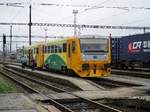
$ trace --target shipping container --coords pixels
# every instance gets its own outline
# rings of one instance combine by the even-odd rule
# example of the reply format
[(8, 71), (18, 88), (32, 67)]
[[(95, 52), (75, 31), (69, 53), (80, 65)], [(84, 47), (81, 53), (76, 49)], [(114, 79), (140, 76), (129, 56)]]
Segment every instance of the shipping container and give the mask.
[(148, 66), (150, 62), (150, 33), (145, 33), (147, 34), (140, 34), (128, 36), (123, 37), (119, 38), (112, 38), (112, 64), (116, 66), (120, 66), (122, 68), (126, 68), (130, 67), (133, 68), (134, 66), (138, 66), (143, 67), (147, 65)]

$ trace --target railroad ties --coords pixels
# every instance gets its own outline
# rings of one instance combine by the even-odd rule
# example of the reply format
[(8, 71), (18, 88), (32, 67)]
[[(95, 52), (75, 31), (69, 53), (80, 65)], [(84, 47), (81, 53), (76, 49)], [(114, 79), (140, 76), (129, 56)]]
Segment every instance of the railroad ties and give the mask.
[[(130, 81), (124, 80), (118, 77), (118, 80), (116, 79), (117, 75), (113, 75), (110, 77), (101, 78), (83, 79), (76, 77), (71, 77), (50, 72), (38, 70), (33, 71), (29, 68), (22, 69), (19, 65), (15, 64), (15, 65), (6, 64), (5, 66), (1, 65), (1, 69), (0, 74), (6, 77), (18, 86), (18, 88), (23, 88), (23, 94), (10, 93), (6, 95), (0, 95), (1, 102), (2, 101), (11, 102), (11, 106), (5, 106), (9, 108), (4, 108), (4, 103), (0, 106), (0, 110), (4, 110), (6, 111), (11, 110), (10, 112), (16, 111), (16, 110), (21, 112), (24, 108), (24, 111), (26, 112), (28, 108), (28, 111), (38, 112), (36, 111), (58, 112), (96, 112), (121, 112), (129, 110), (130, 111), (137, 111), (138, 108), (142, 111), (149, 111), (149, 97), (147, 96), (147, 92), (143, 89), (138, 89), (146, 86), (141, 83)], [(14, 101), (15, 97), (18, 98), (22, 97), (22, 101), (16, 100)], [(15, 101), (19, 103), (13, 104), (17, 107), (15, 109), (12, 103)], [(28, 104), (29, 101), (32, 105), (28, 106), (21, 106)], [(144, 102), (144, 105), (141, 103)], [(8, 101), (8, 97), (10, 100)], [(140, 97), (145, 96), (142, 98)]]

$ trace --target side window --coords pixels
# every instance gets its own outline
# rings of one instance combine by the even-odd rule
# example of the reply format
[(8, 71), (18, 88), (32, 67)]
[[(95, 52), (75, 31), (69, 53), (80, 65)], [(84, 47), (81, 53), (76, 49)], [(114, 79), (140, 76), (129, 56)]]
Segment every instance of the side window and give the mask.
[(34, 47), (34, 52), (33, 53), (35, 54), (36, 49)]
[(55, 53), (57, 53), (57, 45), (55, 45)]
[(36, 54), (38, 54), (39, 50), (40, 49), (36, 48)]
[(66, 52), (66, 43), (64, 43), (63, 46), (63, 52)]
[(34, 54), (36, 54), (36, 48), (34, 48)]
[(46, 54), (47, 52), (47, 46), (45, 46), (45, 50), (44, 50)]
[(58, 45), (58, 52), (61, 53), (62, 51), (62, 45)]
[(76, 44), (74, 40), (72, 43), (72, 52), (75, 53), (76, 49)]
[(51, 48), (51, 53), (54, 53), (54, 45), (52, 45)]
[(46, 53), (48, 53), (48, 46), (46, 46)]
[(50, 46), (48, 46), (48, 53), (50, 53)]
[(50, 47), (50, 53), (52, 53), (52, 44)]
[(42, 53), (44, 53), (45, 52), (44, 47), (42, 44)]

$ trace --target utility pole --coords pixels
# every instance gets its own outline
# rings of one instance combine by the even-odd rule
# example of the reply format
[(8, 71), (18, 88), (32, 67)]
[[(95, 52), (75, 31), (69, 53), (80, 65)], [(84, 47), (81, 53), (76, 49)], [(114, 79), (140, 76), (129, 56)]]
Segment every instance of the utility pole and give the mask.
[(146, 28), (144, 26), (144, 30), (143, 28), (144, 31), (144, 35), (146, 32)]
[(32, 20), (31, 15), (31, 4), (30, 2), (29, 9), (29, 45), (31, 45), (31, 29), (32, 23), (31, 18)]
[(10, 26), (10, 55), (12, 51), (12, 26)]
[(3, 62), (5, 62), (6, 50), (5, 51), (6, 43), (6, 36), (7, 35), (3, 34)]
[(73, 10), (74, 18), (74, 37), (77, 37), (77, 29), (76, 26), (77, 28), (76, 20), (76, 16), (78, 12), (78, 10)]
[(81, 34), (81, 28), (79, 27), (77, 28), (79, 29), (78, 33), (79, 37)]
[(47, 29), (48, 31), (47, 27), (44, 27), (45, 35), (45, 42), (46, 44), (47, 36)]

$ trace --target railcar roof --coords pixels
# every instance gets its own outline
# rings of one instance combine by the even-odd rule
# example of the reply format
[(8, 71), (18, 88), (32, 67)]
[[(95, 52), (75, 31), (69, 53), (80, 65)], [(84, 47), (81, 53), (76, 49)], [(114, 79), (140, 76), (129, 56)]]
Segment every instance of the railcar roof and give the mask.
[(46, 45), (49, 44), (56, 44), (57, 42), (57, 44), (65, 42), (70, 39), (73, 39), (75, 37), (68, 37), (59, 39), (53, 40), (51, 40), (45, 43)]
[(35, 44), (29, 46), (25, 46), (24, 49), (34, 48), (38, 46), (39, 45), (45, 44), (43, 43), (45, 42), (41, 42), (37, 43), (33, 43)]

